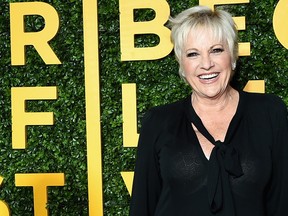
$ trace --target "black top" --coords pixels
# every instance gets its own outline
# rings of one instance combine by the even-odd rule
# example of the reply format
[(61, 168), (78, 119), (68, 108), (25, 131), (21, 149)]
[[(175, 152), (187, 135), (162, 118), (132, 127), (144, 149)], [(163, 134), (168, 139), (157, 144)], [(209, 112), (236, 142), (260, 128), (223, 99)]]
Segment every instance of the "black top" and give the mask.
[[(271, 95), (239, 92), (239, 101), (237, 110), (229, 126), (224, 142), (214, 140), (204, 126), (192, 107), (190, 96), (183, 100), (167, 105), (152, 108), (144, 117), (140, 134), (130, 210), (130, 216), (288, 216), (288, 131), (287, 110), (285, 105), (278, 97)], [(192, 127), (191, 122), (196, 126), (201, 133), (215, 145), (209, 160), (205, 156), (195, 133)]]

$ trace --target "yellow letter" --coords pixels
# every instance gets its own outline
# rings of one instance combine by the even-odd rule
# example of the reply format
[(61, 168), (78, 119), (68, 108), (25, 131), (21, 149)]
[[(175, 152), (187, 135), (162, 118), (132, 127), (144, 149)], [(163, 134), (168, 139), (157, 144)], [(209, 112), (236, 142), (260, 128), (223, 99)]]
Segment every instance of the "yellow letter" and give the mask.
[[(123, 126), (123, 147), (137, 147), (137, 146), (139, 135), (137, 132), (137, 107), (136, 88), (136, 84), (134, 83), (132, 84), (122, 84), (122, 104)], [(130, 195), (131, 195), (132, 187), (134, 172), (121, 172), (121, 175), (123, 179), (127, 189)]]
[(53, 100), (57, 99), (57, 87), (11, 87), (11, 101), (12, 123), (12, 145), (13, 149), (26, 149), (26, 125), (54, 125), (53, 112), (38, 112), (30, 113), (25, 111), (26, 100)]
[(134, 84), (122, 84), (122, 105), (123, 125), (123, 146), (126, 147), (137, 147), (138, 139), (139, 135), (137, 132), (137, 117), (136, 88), (136, 84), (132, 83)]
[[(134, 83), (132, 84), (122, 84), (122, 104), (123, 126), (123, 147), (137, 147), (137, 146), (139, 135), (137, 132), (137, 105), (136, 88), (136, 84)], [(134, 172), (121, 172), (121, 175), (123, 179), (127, 189), (130, 195), (131, 195), (132, 187)]]
[[(119, 0), (120, 12), (120, 34), (121, 56), (121, 61), (144, 60), (148, 60), (159, 59), (169, 54), (173, 48), (173, 46), (170, 40), (170, 30), (166, 27), (164, 25), (167, 21), (169, 17), (170, 11), (168, 3), (164, 0), (150, 1), (152, 0)], [(136, 48), (134, 45), (134, 36), (141, 34), (154, 34), (159, 36), (160, 40), (159, 45), (152, 47)], [(134, 9), (146, 9), (148, 8), (153, 9), (156, 15), (154, 19), (150, 21), (140, 22), (134, 22), (134, 16), (133, 18)]]
[(134, 172), (126, 171), (125, 172), (121, 172), (122, 180), (123, 178), (126, 187), (130, 196), (131, 196), (132, 192), (133, 180), (134, 176)]
[[(11, 61), (12, 65), (25, 65), (25, 45), (33, 45), (46, 64), (62, 64), (51, 48), (48, 43), (56, 34), (58, 30), (59, 26), (59, 18), (56, 10), (50, 5), (46, 3), (42, 2), (20, 2), (16, 3), (10, 3), (10, 18), (11, 40)], [(45, 25), (44, 29), (38, 32), (25, 32), (24, 25), (24, 17), (29, 15), (38, 15), (42, 16), (45, 20)]]
[[(9, 216), (10, 214), (9, 208), (7, 204), (8, 203), (3, 202), (5, 201), (0, 200), (0, 215), (3, 216)], [(3, 179), (4, 178), (0, 176), (0, 186), (1, 186)]]
[(280, 0), (277, 5), (274, 12), (273, 21), (273, 25), (275, 34), (280, 43), (287, 49), (288, 49), (288, 30), (286, 21), (288, 20), (288, 0)]
[(8, 203), (3, 202), (5, 201), (0, 200), (0, 215), (3, 216), (9, 216), (10, 214), (9, 208), (7, 204)]
[[(205, 5), (213, 9), (215, 5), (234, 4), (247, 3), (249, 3), (249, 0), (199, 0), (199, 5)], [(245, 43), (247, 42), (243, 43), (239, 43), (239, 56), (250, 56), (250, 44), (249, 42)], [(245, 17), (234, 17), (234, 20), (238, 28), (238, 30), (246, 30)]]
[(101, 131), (100, 93), (100, 86), (99, 81), (100, 77), (99, 68), (99, 51), (98, 49), (99, 45), (97, 7), (98, 0), (83, 0), (83, 15), (84, 37), (84, 53), (85, 75), (85, 85), (86, 107), (86, 130), (87, 152), (88, 187), (89, 211), (89, 216), (103, 216), (103, 191), (102, 184), (103, 186), (102, 173), (102, 154)]
[(33, 187), (34, 205), (34, 215), (37, 216), (48, 216), (48, 212), (46, 206), (48, 202), (47, 201), (47, 187), (50, 186), (64, 186), (64, 173), (37, 173), (33, 174), (15, 174), (15, 185), (20, 187), (22, 186), (24, 187), (31, 186)]
[(263, 80), (249, 80), (243, 90), (247, 92), (261, 93), (265, 93), (265, 81)]

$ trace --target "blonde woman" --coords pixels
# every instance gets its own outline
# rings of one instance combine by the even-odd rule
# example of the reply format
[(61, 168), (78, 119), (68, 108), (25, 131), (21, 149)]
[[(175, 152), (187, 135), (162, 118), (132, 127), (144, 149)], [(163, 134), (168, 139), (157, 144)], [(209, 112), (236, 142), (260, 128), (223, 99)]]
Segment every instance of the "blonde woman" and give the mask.
[(172, 28), (171, 36), (176, 57), (179, 63), (179, 75), (192, 87), (192, 94), (182, 100), (167, 105), (151, 108), (143, 119), (138, 148), (130, 212), (130, 216), (281, 216), (288, 215), (286, 208), (288, 204), (288, 133), (287, 110), (285, 104), (276, 96), (265, 94), (255, 94), (242, 92), (231, 87), (230, 82), (235, 69), (238, 51), (237, 31), (231, 15), (225, 11), (217, 10), (213, 11), (206, 7), (197, 6), (186, 10), (170, 20)]

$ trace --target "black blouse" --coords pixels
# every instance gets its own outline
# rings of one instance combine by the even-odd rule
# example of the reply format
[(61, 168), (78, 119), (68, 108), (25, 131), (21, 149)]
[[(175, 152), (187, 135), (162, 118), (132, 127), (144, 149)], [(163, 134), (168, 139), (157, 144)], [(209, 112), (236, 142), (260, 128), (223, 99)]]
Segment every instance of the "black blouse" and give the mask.
[[(139, 142), (130, 210), (130, 216), (284, 216), (288, 215), (288, 131), (287, 110), (285, 104), (276, 96), (265, 94), (246, 93), (241, 90), (237, 110), (229, 126), (225, 139), (223, 143), (214, 139), (205, 128), (192, 107), (190, 96), (183, 100), (167, 105), (155, 107), (148, 111), (143, 119)], [(203, 135), (215, 145), (209, 160), (205, 156), (195, 133), (191, 125), (192, 122)]]

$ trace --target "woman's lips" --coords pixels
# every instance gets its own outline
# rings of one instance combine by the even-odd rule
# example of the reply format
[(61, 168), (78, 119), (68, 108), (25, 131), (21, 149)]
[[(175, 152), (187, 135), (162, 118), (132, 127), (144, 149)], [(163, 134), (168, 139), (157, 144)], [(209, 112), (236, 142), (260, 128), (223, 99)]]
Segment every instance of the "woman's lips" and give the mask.
[(207, 74), (203, 74), (198, 76), (201, 80), (209, 80), (217, 78), (219, 75), (219, 73), (211, 73)]

